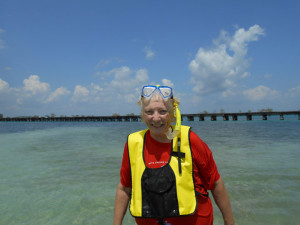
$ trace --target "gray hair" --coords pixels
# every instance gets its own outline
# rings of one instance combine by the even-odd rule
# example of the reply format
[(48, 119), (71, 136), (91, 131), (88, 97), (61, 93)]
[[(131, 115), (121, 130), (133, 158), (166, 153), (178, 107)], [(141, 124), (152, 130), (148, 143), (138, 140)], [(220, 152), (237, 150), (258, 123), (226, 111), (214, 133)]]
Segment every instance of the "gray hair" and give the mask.
[(145, 98), (147, 97), (140, 97), (138, 103), (137, 101), (137, 105), (141, 107), (141, 110), (140, 115), (143, 122), (143, 120), (144, 106), (150, 104), (148, 103), (152, 100), (156, 101), (163, 100), (164, 104), (166, 105), (167, 109), (171, 116), (171, 122), (174, 122), (174, 111), (175, 107), (174, 106), (174, 102), (178, 104), (179, 106), (180, 102), (179, 99), (175, 97), (171, 98), (163, 98), (159, 92), (154, 92), (152, 96)]

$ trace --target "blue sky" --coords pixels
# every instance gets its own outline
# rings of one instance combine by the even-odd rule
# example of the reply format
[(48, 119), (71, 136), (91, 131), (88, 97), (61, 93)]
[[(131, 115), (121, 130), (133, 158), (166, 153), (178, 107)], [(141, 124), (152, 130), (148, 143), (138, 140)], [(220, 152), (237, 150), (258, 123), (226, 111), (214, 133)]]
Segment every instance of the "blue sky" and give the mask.
[(219, 112), (222, 108), (225, 112), (256, 111), (265, 108), (276, 110), (300, 110), (300, 68), (299, 63), (300, 41), (300, 0), (281, 1), (277, 0), (231, 1), (214, 0), (180, 1), (173, 0), (155, 1), (129, 0), (91, 1), (64, 1), (58, 0), (44, 1), (21, 0), (0, 1), (0, 115), (9, 116), (58, 115), (103, 115), (140, 113), (136, 103), (140, 94), (141, 87), (146, 84), (157, 84), (173, 86), (175, 95), (181, 100), (180, 108), (182, 113)]

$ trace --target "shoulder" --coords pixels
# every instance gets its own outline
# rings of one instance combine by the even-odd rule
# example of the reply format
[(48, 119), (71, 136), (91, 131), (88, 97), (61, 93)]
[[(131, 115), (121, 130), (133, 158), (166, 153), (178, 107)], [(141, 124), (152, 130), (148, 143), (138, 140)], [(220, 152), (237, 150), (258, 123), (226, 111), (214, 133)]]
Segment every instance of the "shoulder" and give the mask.
[(191, 131), (190, 132), (190, 143), (193, 154), (193, 156), (197, 157), (197, 158), (199, 157), (204, 160), (208, 160), (211, 158), (212, 154), (212, 153), (209, 147), (208, 146), (195, 132)]
[(190, 143), (190, 145), (192, 149), (194, 148), (198, 149), (198, 148), (206, 150), (206, 148), (208, 148), (205, 142), (193, 131), (192, 132), (192, 128), (188, 126), (181, 126), (181, 134), (185, 136), (185, 135), (189, 135), (188, 136)]
[(203, 146), (207, 146), (207, 145), (194, 131), (190, 130), (190, 140), (191, 144), (198, 144), (202, 146), (203, 144)]
[(128, 135), (128, 137), (133, 136), (143, 135), (149, 130), (147, 129), (143, 130), (142, 130), (134, 132)]
[(145, 134), (148, 130), (149, 129), (144, 129), (146, 130), (142, 130), (129, 134), (127, 138), (127, 142), (137, 141), (141, 141), (143, 138)]

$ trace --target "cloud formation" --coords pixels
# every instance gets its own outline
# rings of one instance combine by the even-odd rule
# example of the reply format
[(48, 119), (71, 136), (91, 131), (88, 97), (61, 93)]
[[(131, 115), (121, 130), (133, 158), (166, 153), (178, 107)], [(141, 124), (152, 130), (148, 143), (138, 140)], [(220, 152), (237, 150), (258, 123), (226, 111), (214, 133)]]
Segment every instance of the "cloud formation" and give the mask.
[(9, 88), (9, 87), (8, 83), (0, 78), (0, 92), (3, 92)]
[[(127, 66), (123, 66), (112, 69), (108, 71), (99, 71), (97, 75), (101, 83), (100, 84), (92, 83), (90, 85), (84, 86), (79, 84), (75, 86), (73, 94), (71, 99), (73, 103), (83, 103), (83, 102), (92, 104), (102, 102), (111, 102), (118, 105), (118, 102), (127, 103), (131, 103), (137, 101), (137, 97), (140, 93), (140, 89), (143, 84), (149, 80), (148, 73), (147, 69), (140, 69), (134, 70)], [(51, 94), (46, 102), (50, 102), (56, 98), (61, 95), (66, 95), (70, 93), (68, 90), (62, 87)]]
[(49, 84), (44, 82), (40, 82), (40, 80), (39, 76), (35, 75), (30, 75), (30, 77), (29, 78), (24, 80), (23, 82), (24, 86), (23, 88), (25, 92), (26, 92), (30, 95), (42, 94), (47, 92), (50, 90), (50, 86)]
[(133, 102), (137, 100), (138, 99), (136, 99), (140, 91), (141, 86), (146, 82), (147, 83), (149, 79), (148, 74), (148, 70), (144, 69), (133, 70), (126, 66), (121, 67), (113, 69), (112, 70), (108, 72), (112, 76), (112, 80), (107, 82), (106, 81), (103, 88), (104, 88), (103, 94), (104, 92), (105, 94), (107, 99), (110, 99), (110, 96), (116, 96), (121, 99), (123, 99), (127, 102)]
[(174, 83), (170, 82), (172, 81), (167, 79), (162, 79), (162, 84), (165, 86), (174, 87)]
[(90, 93), (88, 89), (85, 87), (80, 85), (76, 85), (74, 91), (72, 99), (72, 101), (77, 102), (87, 102), (89, 98), (89, 93)]
[(155, 52), (150, 48), (152, 47), (147, 46), (146, 47), (145, 46), (143, 50), (146, 54), (146, 59), (150, 59), (154, 58), (155, 54)]
[(223, 95), (228, 95), (232, 88), (236, 87), (237, 80), (247, 77), (249, 74), (247, 70), (250, 64), (250, 60), (246, 58), (249, 43), (253, 41), (257, 41), (260, 36), (264, 35), (264, 30), (259, 25), (255, 25), (246, 30), (243, 28), (238, 29), (232, 37), (225, 31), (222, 31), (218, 39), (214, 40), (214, 46), (209, 49), (200, 48), (197, 53), (194, 59), (190, 62), (189, 67), (191, 74), (191, 78), (190, 80), (193, 85), (193, 91), (200, 94), (209, 94), (219, 92), (223, 92)]
[(243, 93), (247, 98), (253, 101), (257, 101), (267, 99), (273, 99), (279, 95), (279, 92), (275, 90), (273, 90), (268, 87), (261, 85), (257, 87), (252, 89), (245, 90)]
[[(93, 83), (85, 86), (81, 84), (75, 85), (73, 93), (65, 87), (62, 86), (52, 91), (49, 83), (41, 81), (40, 77), (37, 75), (31, 75), (23, 80), (23, 85), (19, 87), (10, 87), (9, 83), (0, 78), (0, 104), (2, 113), (11, 108), (17, 109), (22, 108), (32, 109), (33, 113), (31, 114), (36, 114), (37, 108), (41, 107), (45, 108), (49, 104), (56, 103), (55, 107), (59, 108), (59, 104), (62, 104), (61, 109), (67, 105), (75, 110), (80, 110), (88, 105), (92, 107), (100, 105), (106, 104), (106, 108), (112, 107), (116, 108), (129, 103), (137, 102), (140, 92), (141, 86), (149, 81), (148, 72), (146, 69), (138, 69), (134, 70), (127, 66), (122, 66), (108, 71), (100, 72), (103, 76), (99, 78), (99, 83)], [(165, 82), (171, 83), (171, 81), (166, 80)], [(67, 99), (67, 95), (71, 95)]]
[(25, 107), (30, 107), (30, 104), (45, 104), (49, 103), (54, 102), (64, 95), (70, 94), (70, 91), (63, 87), (58, 88), (51, 93), (50, 84), (40, 81), (40, 77), (37, 75), (30, 75), (29, 77), (23, 80), (23, 86), (19, 87), (12, 87), (5, 81), (0, 78), (0, 98), (2, 98), (1, 105), (3, 109), (8, 106), (11, 108), (17, 108), (23, 105), (27, 104), (29, 105)]
[(300, 84), (299, 86), (292, 88), (291, 87), (288, 91), (288, 96), (292, 97), (296, 97), (300, 98)]
[(46, 101), (44, 102), (47, 103), (54, 102), (56, 100), (62, 97), (62, 96), (69, 95), (70, 93), (70, 91), (64, 87), (60, 87), (58, 88), (50, 94)]

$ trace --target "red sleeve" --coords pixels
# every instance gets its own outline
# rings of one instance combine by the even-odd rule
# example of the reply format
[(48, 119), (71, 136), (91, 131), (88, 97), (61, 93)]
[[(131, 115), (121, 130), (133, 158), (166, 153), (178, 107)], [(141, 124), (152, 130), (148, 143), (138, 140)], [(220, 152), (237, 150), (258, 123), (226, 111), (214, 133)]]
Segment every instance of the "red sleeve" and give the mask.
[(131, 177), (130, 168), (129, 157), (127, 144), (126, 142), (124, 149), (123, 157), (122, 162), (121, 171), (120, 169), (121, 184), (125, 187), (131, 188)]
[(197, 134), (192, 131), (190, 133), (190, 139), (192, 151), (194, 162), (194, 174), (196, 189), (198, 191), (202, 192), (203, 187), (207, 190), (212, 190), (214, 187), (214, 182), (218, 180), (220, 176), (211, 151), (207, 145), (207, 144), (202, 141), (198, 136)]

